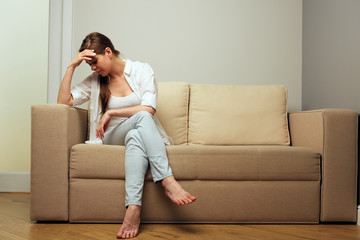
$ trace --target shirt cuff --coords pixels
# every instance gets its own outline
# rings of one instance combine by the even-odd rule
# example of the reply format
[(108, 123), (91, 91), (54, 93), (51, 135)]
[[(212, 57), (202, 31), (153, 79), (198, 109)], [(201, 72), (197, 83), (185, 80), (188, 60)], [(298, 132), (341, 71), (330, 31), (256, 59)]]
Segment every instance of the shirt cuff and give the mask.
[(79, 103), (80, 99), (80, 93), (74, 89), (71, 89), (70, 92), (73, 98), (73, 106), (79, 105), (82, 103)]
[(142, 98), (141, 105), (150, 106), (154, 108), (156, 111), (156, 104), (157, 98), (156, 94), (154, 94), (150, 92), (146, 92), (143, 96)]

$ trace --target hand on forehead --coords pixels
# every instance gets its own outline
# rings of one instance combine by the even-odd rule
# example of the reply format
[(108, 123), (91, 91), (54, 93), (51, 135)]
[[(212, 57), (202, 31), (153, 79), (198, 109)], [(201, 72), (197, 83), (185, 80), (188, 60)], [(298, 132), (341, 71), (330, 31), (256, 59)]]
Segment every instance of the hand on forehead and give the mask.
[(88, 56), (92, 59), (90, 60), (85, 60), (87, 64), (92, 65), (90, 64), (94, 64), (97, 60), (97, 56)]

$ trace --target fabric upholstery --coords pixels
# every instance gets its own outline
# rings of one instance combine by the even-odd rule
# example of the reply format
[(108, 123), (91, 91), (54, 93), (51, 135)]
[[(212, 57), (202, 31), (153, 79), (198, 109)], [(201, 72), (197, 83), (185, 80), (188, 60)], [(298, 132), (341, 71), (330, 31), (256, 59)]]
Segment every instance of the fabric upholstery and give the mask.
[[(309, 148), (296, 147), (272, 146), (167, 146), (167, 155), (174, 174), (178, 180), (213, 180), (256, 181), (286, 181), (290, 180), (297, 181), (315, 181), (320, 180), (320, 154)], [(70, 163), (70, 178), (97, 179), (125, 179), (124, 164), (124, 158), (125, 146), (96, 145), (78, 144), (72, 148)], [(146, 180), (152, 180), (149, 170)]]
[[(196, 202), (187, 206), (176, 206), (164, 195), (164, 190), (160, 184), (155, 184), (149, 181), (145, 182), (141, 218), (142, 222), (196, 222), (205, 223), (217, 222), (230, 223), (234, 222), (253, 223), (318, 223), (319, 217), (319, 210), (320, 192), (320, 181), (204, 181), (200, 180), (188, 181), (184, 180), (179, 182), (188, 191), (196, 194), (197, 198)], [(70, 183), (70, 222), (116, 222), (120, 223), (123, 219), (125, 212), (123, 192), (124, 180), (110, 179), (72, 179)]]
[(289, 116), (292, 145), (297, 146), (310, 147), (321, 153), (323, 161), (322, 164), (322, 180), (321, 203), (321, 214), (320, 219), (323, 221), (343, 221), (356, 222), (357, 216), (357, 180), (358, 158), (357, 144), (358, 138), (358, 113), (352, 110), (340, 109), (326, 109), (320, 110), (291, 113)]
[(289, 145), (290, 141), (288, 129), (287, 112), (287, 90), (285, 86), (272, 85), (260, 86), (236, 86), (216, 85), (192, 84), (190, 88), (189, 134), (189, 144), (217, 145)]
[(68, 182), (70, 149), (74, 144), (85, 141), (86, 135), (86, 127), (87, 115), (86, 111), (64, 105), (47, 104), (33, 106), (31, 110), (31, 179), (31, 199), (30, 218), (33, 220), (68, 220)]
[[(122, 221), (119, 216), (124, 216), (126, 209), (124, 206), (125, 186), (125, 180), (93, 179), (70, 179), (69, 190), (70, 188), (69, 197), (69, 220), (74, 222), (77, 221), (93, 221), (95, 220), (99, 222), (104, 221), (110, 222), (113, 221)], [(93, 217), (96, 216), (96, 219)]]
[(188, 126), (188, 108), (189, 92), (189, 88), (187, 83), (179, 82), (158, 82), (158, 89), (157, 108), (156, 115), (167, 134), (169, 136), (173, 139), (175, 145), (183, 144), (187, 144)]

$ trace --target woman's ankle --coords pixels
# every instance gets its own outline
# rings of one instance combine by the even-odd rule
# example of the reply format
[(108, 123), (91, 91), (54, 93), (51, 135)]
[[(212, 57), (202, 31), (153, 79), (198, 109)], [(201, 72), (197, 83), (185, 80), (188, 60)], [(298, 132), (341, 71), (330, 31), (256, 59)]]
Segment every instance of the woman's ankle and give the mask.
[(128, 205), (127, 208), (128, 210), (139, 211), (141, 210), (141, 206), (137, 205)]
[(166, 178), (162, 179), (162, 183), (161, 181), (163, 187), (166, 187), (167, 185), (176, 181), (174, 177), (175, 176), (167, 176), (169, 177), (164, 177)]

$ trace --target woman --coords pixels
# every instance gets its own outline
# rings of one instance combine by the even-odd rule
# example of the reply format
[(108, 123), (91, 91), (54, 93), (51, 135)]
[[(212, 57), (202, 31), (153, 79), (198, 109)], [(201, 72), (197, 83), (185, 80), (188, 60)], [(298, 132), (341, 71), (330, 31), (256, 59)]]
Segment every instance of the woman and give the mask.
[[(77, 55), (70, 63), (61, 84), (58, 97), (58, 103), (73, 106), (78, 105), (90, 100), (90, 139), (86, 143), (121, 145), (126, 145), (125, 158), (126, 183), (125, 187), (126, 192), (125, 203), (127, 209), (123, 223), (117, 235), (118, 238), (130, 238), (138, 235), (140, 220), (141, 200), (145, 175), (149, 164), (154, 181), (161, 183), (165, 190), (165, 194), (176, 204), (181, 205), (189, 204), (197, 200), (194, 196), (185, 191), (173, 177), (171, 168), (168, 163), (165, 146), (170, 144), (171, 140), (166, 134), (155, 116), (156, 106), (157, 86), (152, 68), (146, 63), (133, 62), (128, 59), (119, 59), (119, 53), (107, 37), (99, 33), (91, 33), (84, 39)], [(75, 70), (83, 61), (90, 65), (94, 73), (71, 89), (72, 77)]]

